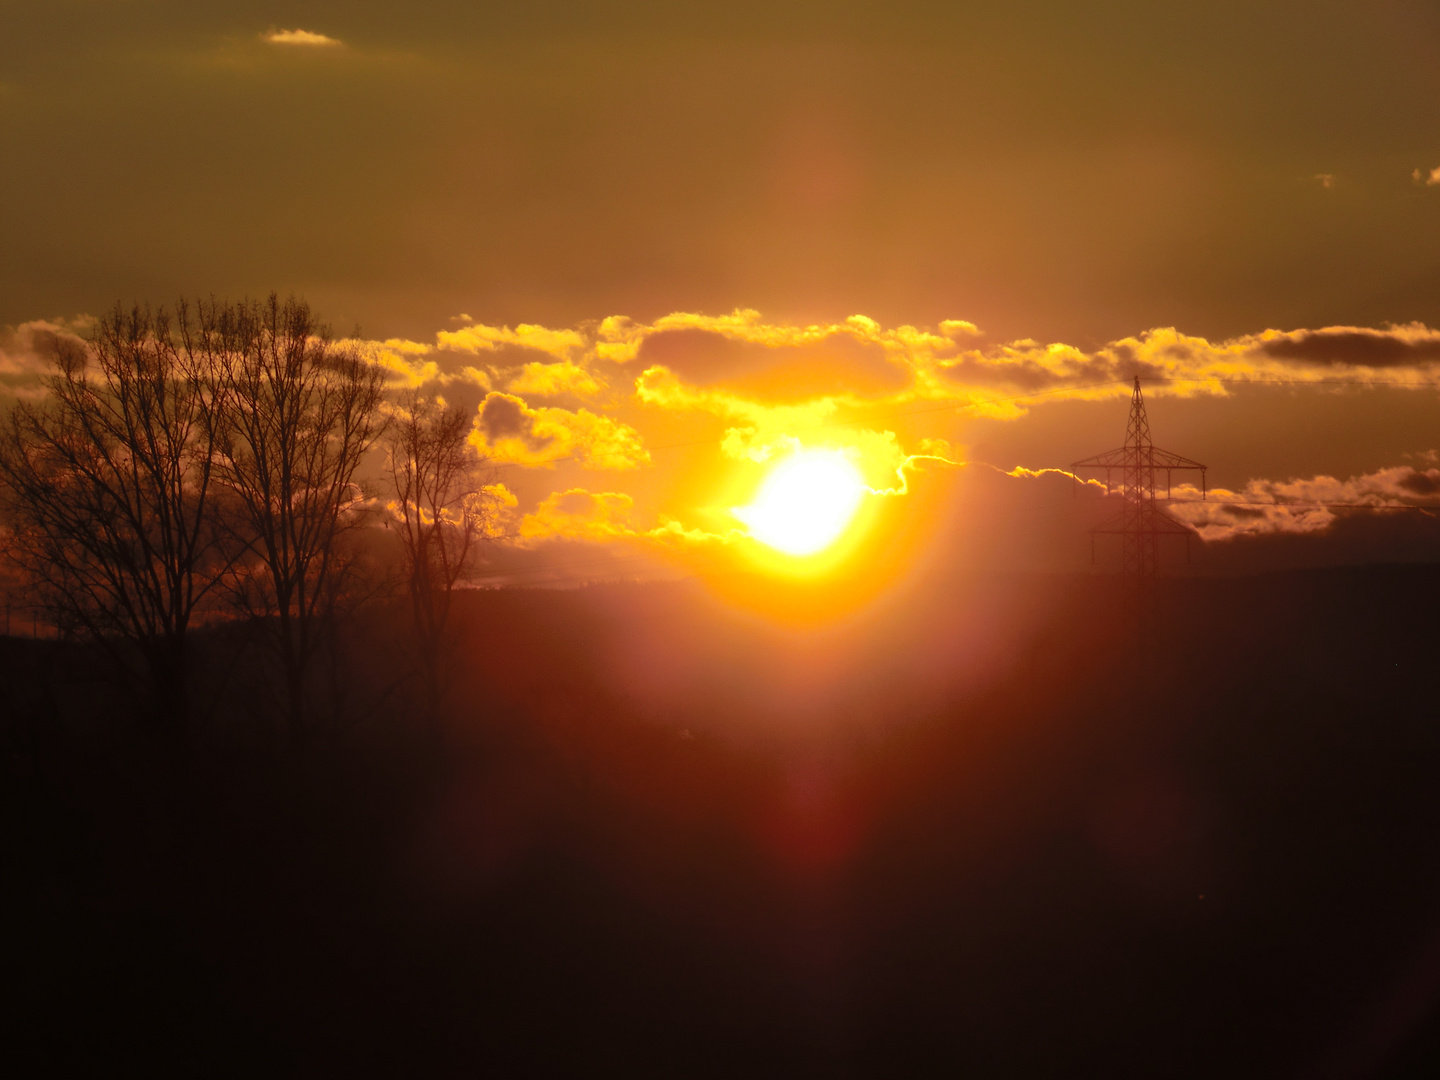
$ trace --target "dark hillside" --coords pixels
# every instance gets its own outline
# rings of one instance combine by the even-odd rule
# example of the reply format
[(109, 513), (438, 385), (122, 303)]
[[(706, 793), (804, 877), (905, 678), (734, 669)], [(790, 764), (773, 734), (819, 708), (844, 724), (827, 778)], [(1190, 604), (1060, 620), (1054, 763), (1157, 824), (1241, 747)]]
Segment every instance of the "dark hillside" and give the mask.
[(1408, 566), (1166, 581), (1140, 627), (1104, 577), (1019, 577), (922, 582), (838, 623), (806, 619), (805, 590), (769, 595), (791, 622), (745, 613), (695, 584), (477, 593), (464, 597), (457, 671), (438, 751), (407, 704), (412, 689), (395, 669), (403, 629), (378, 612), (352, 631), (331, 677), (341, 707), (305, 755), (284, 751), (268, 722), (263, 670), (232, 631), (204, 641), (207, 711), (185, 760), (158, 751), (96, 656), (52, 641), (0, 641), (3, 682), (10, 1052), (65, 1070), (143, 1066), (153, 1073), (462, 1074), (1426, 1077), (1440, 1065), (1440, 729), (1435, 702), (1440, 566)]

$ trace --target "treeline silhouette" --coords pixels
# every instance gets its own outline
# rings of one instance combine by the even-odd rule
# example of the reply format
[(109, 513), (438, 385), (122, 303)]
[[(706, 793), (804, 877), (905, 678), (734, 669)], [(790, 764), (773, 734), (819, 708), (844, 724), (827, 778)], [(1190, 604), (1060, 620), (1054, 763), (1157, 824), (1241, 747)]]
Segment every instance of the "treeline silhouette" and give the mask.
[[(347, 345), (335, 343), (305, 302), (271, 295), (266, 301), (178, 303), (174, 309), (117, 308), (96, 322), (87, 342), (57, 336), (42, 399), (15, 403), (0, 433), (0, 507), (11, 586), (7, 610), (19, 601), (62, 638), (88, 644), (141, 692), (152, 731), (174, 751), (189, 746), (196, 718), (191, 641), (197, 628), (227, 621), (243, 624), (242, 640), (267, 652), (285, 740), (297, 751), (311, 738), (319, 699), (335, 714), (341, 705), (320, 668), (336, 666), (347, 615), (390, 587), (410, 600), (416, 695), (434, 720), (443, 684), (448, 598), (463, 577), (490, 518), (465, 414), (412, 391), (386, 396), (384, 372)], [(375, 502), (394, 542), (382, 557), (360, 526), (373, 523)], [(361, 467), (374, 450), (382, 454), (383, 491), (366, 491)]]

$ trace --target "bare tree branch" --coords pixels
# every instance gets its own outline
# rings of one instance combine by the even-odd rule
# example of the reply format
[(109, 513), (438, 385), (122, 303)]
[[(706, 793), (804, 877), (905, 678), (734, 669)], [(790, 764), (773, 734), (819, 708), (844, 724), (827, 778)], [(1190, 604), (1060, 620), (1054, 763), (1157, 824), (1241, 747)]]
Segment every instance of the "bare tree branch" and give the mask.
[(7, 550), (52, 623), (64, 632), (81, 634), (114, 650), (123, 642), (137, 647), (143, 658), (162, 724), (177, 741), (185, 737), (187, 726), (186, 636), (230, 562), (214, 523), (214, 463), (219, 424), (219, 397), (205, 349), (197, 347), (188, 306), (182, 302), (173, 316), (164, 309), (116, 309), (97, 323), (87, 347), (56, 340), (55, 372), (45, 380), (48, 397), (42, 404), (17, 403), (0, 429), (0, 498), (10, 534)]
[(411, 391), (402, 396), (385, 438), (386, 473), (396, 497), (389, 504), (387, 524), (399, 534), (427, 712), (432, 723), (437, 723), (446, 677), (447, 629), (454, 590), (470, 568), (478, 542), (491, 533), (497, 505), (481, 481), (483, 463), (469, 443), (470, 417), (466, 412)]
[(299, 742), (306, 738), (306, 674), (323, 642), (323, 630), (334, 613), (346, 564), (342, 538), (359, 523), (363, 497), (355, 478), (360, 463), (381, 433), (382, 373), (353, 354), (337, 348), (304, 302), (291, 298), (282, 303), (273, 293), (265, 302), (202, 306), (200, 323), (218, 361), (218, 378), (224, 394), (215, 474), (235, 501), (235, 534), (244, 540), (249, 554), (232, 578), (233, 595), (242, 612), (271, 624), (285, 680), (292, 740)]

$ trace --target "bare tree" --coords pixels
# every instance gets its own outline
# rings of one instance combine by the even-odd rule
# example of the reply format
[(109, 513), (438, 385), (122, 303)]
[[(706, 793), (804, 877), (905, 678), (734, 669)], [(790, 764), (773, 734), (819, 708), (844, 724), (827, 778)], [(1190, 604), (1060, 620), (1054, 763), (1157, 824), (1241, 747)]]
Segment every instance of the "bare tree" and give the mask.
[(478, 543), (494, 524), (494, 502), (480, 480), (483, 463), (469, 442), (470, 416), (462, 409), (446, 406), (413, 390), (402, 397), (385, 437), (386, 471), (395, 496), (387, 523), (399, 534), (426, 710), (432, 724), (438, 724), (447, 674), (448, 643), (446, 637), (454, 591), (469, 568)]
[(198, 346), (186, 305), (179, 304), (174, 318), (163, 309), (116, 309), (96, 323), (87, 347), (57, 337), (55, 344), (56, 373), (45, 379), (47, 398), (39, 404), (18, 403), (0, 431), (0, 495), (11, 534), (7, 548), (44, 612), (61, 631), (81, 634), (107, 647), (125, 664), (125, 644), (138, 648), (156, 703), (160, 727), (177, 743), (188, 738), (187, 634), (227, 564), (213, 523), (214, 451), (218, 430), (217, 397), (204, 349)]
[(250, 557), (236, 569), (233, 594), (243, 612), (271, 627), (285, 684), (291, 740), (298, 744), (307, 738), (306, 673), (325, 641), (324, 633), (333, 618), (347, 561), (343, 537), (359, 524), (363, 498), (355, 477), (362, 460), (381, 433), (382, 372), (350, 351), (335, 346), (306, 303), (293, 298), (281, 302), (273, 293), (266, 301), (203, 306), (201, 323), (217, 359), (223, 392), (217, 476), (233, 496), (239, 518), (235, 531), (246, 543)]

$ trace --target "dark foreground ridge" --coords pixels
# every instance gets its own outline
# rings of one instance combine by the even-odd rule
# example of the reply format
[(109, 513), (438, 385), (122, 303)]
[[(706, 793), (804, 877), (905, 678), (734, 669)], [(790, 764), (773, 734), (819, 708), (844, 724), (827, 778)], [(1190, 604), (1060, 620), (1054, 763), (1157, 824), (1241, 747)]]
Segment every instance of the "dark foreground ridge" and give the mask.
[(3, 640), (8, 1058), (100, 1070), (140, 1064), (153, 1074), (787, 1076), (1426, 1077), (1440, 1066), (1440, 729), (1436, 699), (1440, 567), (1416, 566), (1163, 582), (1143, 651), (1111, 580), (1084, 577), (971, 580), (918, 590), (837, 624), (785, 630), (683, 584), (467, 595), (459, 675), (448, 700), (441, 750), (386, 676), (385, 626), (358, 637), (333, 677), (341, 714), (304, 756), (280, 751), (234, 640), (208, 638), (209, 712), (184, 763), (149, 747), (95, 656), (52, 641)]

